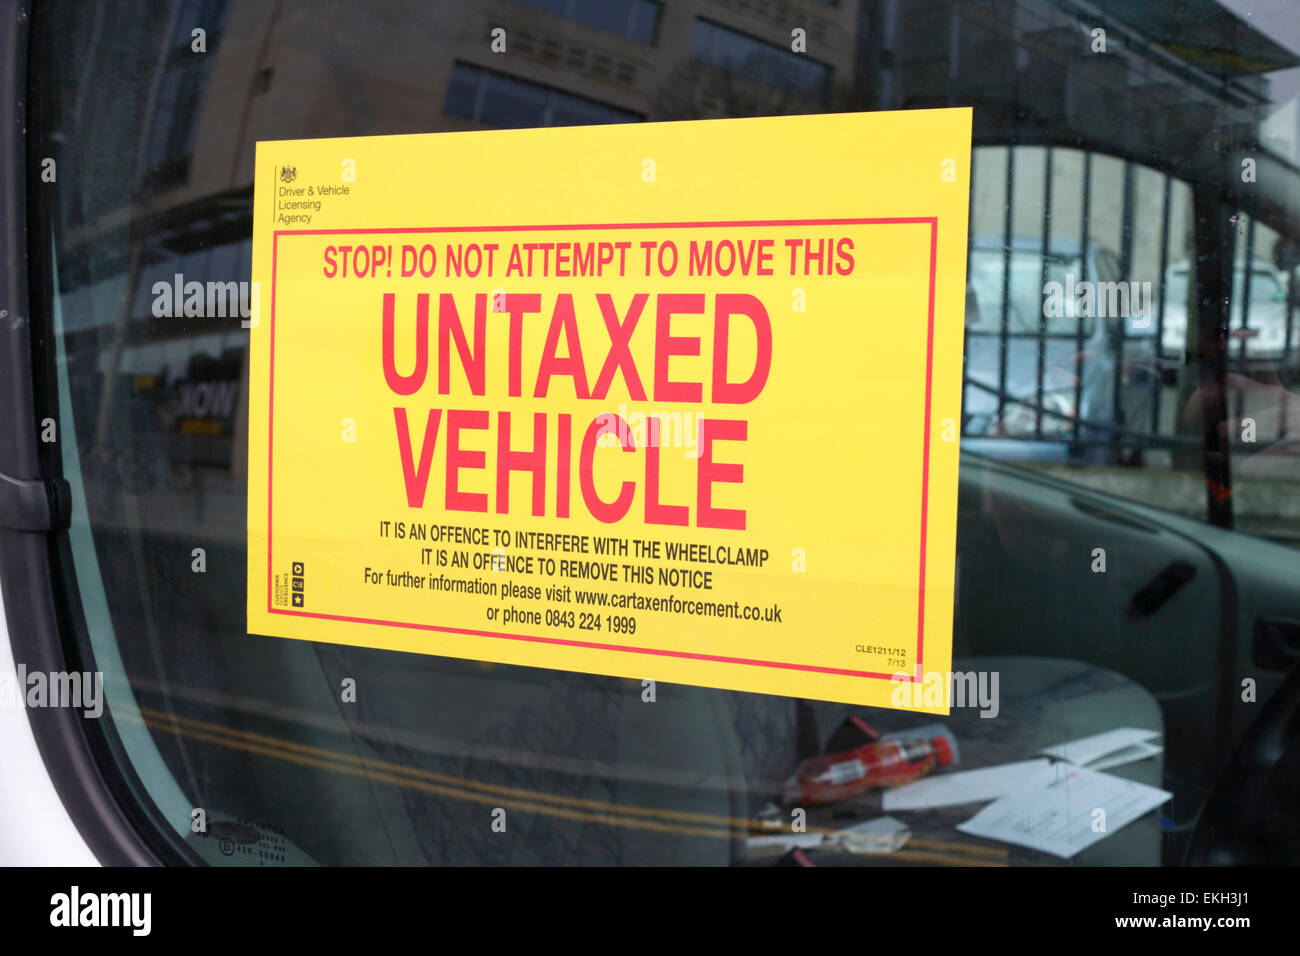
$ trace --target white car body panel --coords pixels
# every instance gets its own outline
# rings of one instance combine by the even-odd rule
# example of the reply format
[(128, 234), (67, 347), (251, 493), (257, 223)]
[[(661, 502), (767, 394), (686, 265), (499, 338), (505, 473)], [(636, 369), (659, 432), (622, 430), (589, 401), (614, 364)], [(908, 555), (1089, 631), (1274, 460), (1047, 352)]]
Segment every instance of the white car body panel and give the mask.
[[(25, 709), (20, 706), (0, 705), (0, 816), (0, 866), (99, 866), (98, 862), (68, 814), (54, 787), (37, 746)], [(0, 679), (10, 688), (17, 688), (17, 671), (6, 623), (2, 596), (0, 596)]]

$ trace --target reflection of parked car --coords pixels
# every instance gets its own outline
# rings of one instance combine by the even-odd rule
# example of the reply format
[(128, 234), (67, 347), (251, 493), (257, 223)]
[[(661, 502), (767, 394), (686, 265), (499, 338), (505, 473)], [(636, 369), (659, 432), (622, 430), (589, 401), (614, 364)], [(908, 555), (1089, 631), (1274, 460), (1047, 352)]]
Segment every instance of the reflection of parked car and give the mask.
[[(1235, 333), (1244, 327), (1249, 334), (1232, 336), (1229, 359), (1240, 358), (1243, 346), (1246, 360), (1278, 361), (1286, 354), (1288, 343), (1292, 349), (1297, 345), (1298, 330), (1293, 328), (1289, 343), (1287, 335), (1287, 298), (1285, 289), (1273, 265), (1261, 260), (1254, 260), (1250, 267), (1248, 315), (1244, 324), (1242, 320), (1246, 289), (1244, 283), (1246, 268), (1243, 262), (1236, 263), (1231, 294), (1230, 329)], [(1166, 368), (1181, 366), (1186, 345), (1188, 309), (1189, 262), (1180, 262), (1167, 267), (1165, 278), (1165, 304), (1160, 346), (1161, 365)], [(1148, 334), (1154, 334), (1154, 326)]]
[[(1154, 369), (1149, 336), (1130, 338), (1131, 321), (1126, 322), (1122, 365), (1117, 361), (1117, 317), (1139, 302), (1096, 294), (1096, 288), (1121, 284), (1117, 257), (1109, 249), (1090, 244), (1085, 270), (1077, 242), (1053, 240), (1044, 261), (1039, 237), (1014, 238), (1008, 260), (1002, 240), (976, 237), (972, 240), (966, 302), (965, 419), (963, 446), (997, 458), (1047, 460), (1081, 455), (1106, 456), (1112, 437), (1111, 425), (1138, 430), (1149, 421)], [(999, 394), (1002, 386), (1002, 320), (1004, 287), (1008, 289), (1006, 312), (1005, 396), (999, 411)], [(1114, 385), (1117, 366), (1121, 377), (1119, 413), (1114, 408)], [(1076, 414), (1081, 419), (1077, 444), (1073, 444)], [(1009, 263), (1010, 275), (1004, 286), (1004, 266)], [(1095, 291), (1084, 297), (1085, 280)], [(1142, 301), (1142, 311), (1150, 310), (1150, 302)]]

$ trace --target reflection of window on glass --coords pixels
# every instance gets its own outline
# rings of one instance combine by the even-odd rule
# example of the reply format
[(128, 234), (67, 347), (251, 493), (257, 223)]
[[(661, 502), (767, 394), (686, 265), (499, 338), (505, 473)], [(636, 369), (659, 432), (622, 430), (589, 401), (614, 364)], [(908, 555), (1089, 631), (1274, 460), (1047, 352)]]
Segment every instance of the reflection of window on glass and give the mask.
[(656, 43), (659, 22), (663, 4), (658, 0), (515, 0), (523, 5), (540, 9), (585, 25), (649, 45)]
[[(187, 0), (173, 8), (166, 42), (159, 53), (159, 67), (149, 94), (148, 117), (139, 173), (143, 188), (157, 190), (176, 185), (187, 177), (196, 137), (200, 103), (211, 71), (220, 24), (224, 22), (228, 0)], [(194, 50), (194, 29), (204, 29), (202, 52)]]
[(456, 63), (453, 68), (445, 106), (446, 114), (476, 121), (488, 126), (503, 128), (518, 128), (640, 122), (643, 116), (589, 99), (464, 63)]
[(692, 33), (691, 54), (693, 59), (730, 71), (747, 75), (768, 86), (815, 100), (822, 100), (826, 95), (831, 77), (831, 68), (825, 64), (784, 48), (723, 27), (704, 19), (696, 19)]

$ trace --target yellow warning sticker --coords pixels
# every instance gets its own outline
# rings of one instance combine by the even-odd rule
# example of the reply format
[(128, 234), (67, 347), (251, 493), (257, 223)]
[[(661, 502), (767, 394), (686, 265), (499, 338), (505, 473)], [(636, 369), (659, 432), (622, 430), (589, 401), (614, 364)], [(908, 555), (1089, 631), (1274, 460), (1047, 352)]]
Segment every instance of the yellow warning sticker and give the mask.
[(928, 676), (950, 671), (971, 112), (959, 109), (257, 143), (250, 396), (247, 608), (250, 633), (587, 673), (947, 713), (946, 700), (921, 693)]

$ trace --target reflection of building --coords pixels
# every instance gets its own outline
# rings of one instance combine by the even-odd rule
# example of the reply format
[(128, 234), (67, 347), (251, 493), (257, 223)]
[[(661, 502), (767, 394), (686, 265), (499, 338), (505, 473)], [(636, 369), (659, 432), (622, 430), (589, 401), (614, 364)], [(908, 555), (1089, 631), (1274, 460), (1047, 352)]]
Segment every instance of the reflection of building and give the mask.
[[(667, 3), (656, 0), (497, 0), (470, 8), (462, 4), (379, 4), (360, 14), (355, 4), (202, 0), (171, 5), (163, 40), (148, 45), (149, 87), (130, 91), (146, 132), (137, 167), (116, 196), (149, 197), (131, 207), (86, 210), (87, 227), (72, 234), (100, 246), (121, 240), (115, 226), (141, 236), (123, 270), (73, 283), (64, 305), (70, 344), (98, 342), (96, 329), (114, 327), (116, 344), (83, 370), (82, 386), (100, 390), (101, 413), (95, 441), (103, 441), (112, 405), (124, 395), (183, 413), (168, 425), (182, 434), (217, 434), (238, 472), (244, 440), (240, 418), (186, 417), (197, 383), (188, 371), (194, 363), (225, 368), (243, 333), (226, 317), (160, 318), (150, 315), (151, 288), (177, 274), (200, 281), (247, 281), (254, 144), (255, 140), (504, 127), (564, 125), (820, 110), (846, 103), (854, 79), (856, 3), (819, 0), (773, 4), (736, 1)], [(123, 13), (120, 32), (153, 35), (153, 24)], [(97, 66), (105, 71), (125, 68), (120, 56), (107, 50)], [(190, 49), (194, 29), (205, 30), (206, 54)], [(138, 75), (142, 64), (133, 60), (126, 76)]]
[[(749, 101), (756, 113), (784, 103), (784, 112), (807, 112), (845, 101), (855, 82), (857, 2), (810, 0), (758, 3), (747, 0), (690, 0), (665, 3), (654, 0), (495, 0), (478, 4), (371, 4), (361, 19), (352, 4), (234, 2), (200, 124), (194, 186), (238, 188), (252, 182), (252, 140), (416, 132), (496, 126), (530, 126), (676, 118), (688, 107), (692, 118), (725, 111), (735, 101)], [(684, 76), (702, 88), (703, 102), (687, 106), (680, 103)], [(794, 30), (805, 30), (806, 54), (791, 53)], [(495, 53), (493, 30), (505, 30), (497, 45)]]
[[(74, 256), (64, 281), (70, 348), (96, 357), (73, 363), (102, 396), (95, 440), (103, 440), (118, 393), (154, 390), (158, 408), (187, 407), (180, 391), (196, 394), (188, 356), (200, 353), (224, 369), (243, 339), (230, 318), (158, 319), (147, 312), (151, 284), (179, 272), (200, 281), (247, 281), (254, 145), (257, 140), (661, 120), (836, 110), (974, 106), (976, 122), (971, 235), (996, 243), (1064, 242), (1115, 257), (1119, 276), (1160, 288), (1173, 267), (1202, 262), (1201, 298), (1212, 307), (1187, 310), (1185, 388), (1195, 387), (1199, 328), (1231, 321), (1231, 261), (1268, 260), (1280, 236), (1300, 236), (1300, 177), (1287, 160), (1254, 143), (1256, 126), (1275, 109), (1261, 75), (1296, 63), (1295, 57), (1213, 0), (1098, 0), (1086, 9), (1068, 0), (932, 0), (486, 0), (482, 3), (310, 2), (303, 0), (187, 0), (169, 5), (163, 26), (137, 12), (110, 9), (86, 41), (104, 104), (78, 102), (74, 176), (96, 182), (69, 216), (69, 242), (89, 259), (108, 249), (115, 265), (91, 275)], [(1149, 422), (1124, 421), (1123, 428), (1165, 432), (1168, 448), (1200, 441), (1196, 435), (1174, 436), (1170, 409), (1187, 397), (1162, 401), (1157, 384)], [(125, 169), (110, 145), (123, 129), (140, 144)], [(239, 470), (241, 413), (235, 412), (229, 443)], [(186, 42), (196, 28), (206, 30), (207, 53), (195, 53)], [(1257, 167), (1255, 182), (1243, 183), (1239, 164), (1247, 155)], [(181, 421), (173, 427), (194, 433), (219, 426)], [(992, 335), (1008, 334), (996, 315)]]

